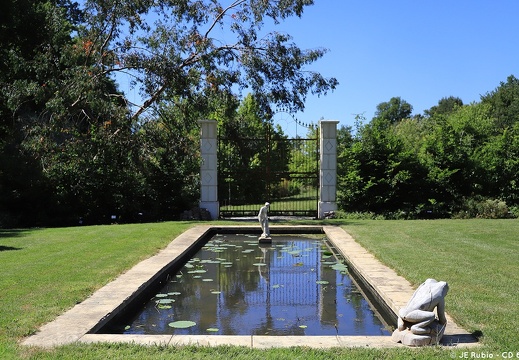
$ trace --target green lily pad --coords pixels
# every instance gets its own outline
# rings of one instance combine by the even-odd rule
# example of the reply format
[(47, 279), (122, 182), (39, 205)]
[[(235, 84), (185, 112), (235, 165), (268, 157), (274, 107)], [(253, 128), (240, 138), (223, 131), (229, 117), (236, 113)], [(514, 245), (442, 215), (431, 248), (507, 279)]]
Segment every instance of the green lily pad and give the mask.
[(215, 280), (209, 278), (205, 278), (201, 280), (204, 282), (211, 282)]
[(158, 309), (167, 310), (165, 309), (170, 309), (173, 307), (170, 305), (165, 305), (161, 304), (157, 306)]
[(207, 271), (203, 269), (198, 269), (190, 271), (187, 273), (206, 273)]
[(307, 325), (300, 325), (299, 328), (305, 329), (306, 327), (307, 329)]
[(211, 294), (221, 294), (221, 291), (211, 291)]
[(173, 299), (161, 299), (156, 301), (157, 304), (170, 304), (172, 303), (176, 301)]
[(264, 266), (267, 264), (263, 263), (255, 263), (251, 265), (255, 266)]
[(315, 282), (317, 283), (315, 284), (324, 285), (329, 284), (329, 281), (324, 280), (320, 280)]
[(169, 327), (180, 329), (184, 328), (188, 328), (196, 325), (196, 323), (192, 321), (176, 321), (168, 324)]
[(169, 292), (168, 295), (173, 296), (179, 295), (182, 293), (178, 292)]
[(345, 271), (347, 270), (347, 266), (343, 264), (337, 263), (339, 264), (332, 265), (331, 268), (338, 271)]
[(159, 298), (163, 298), (168, 296), (168, 294), (160, 293), (158, 294), (156, 294), (155, 297)]
[(206, 330), (206, 331), (211, 332), (217, 332), (220, 330), (217, 328), (209, 328), (207, 329)]

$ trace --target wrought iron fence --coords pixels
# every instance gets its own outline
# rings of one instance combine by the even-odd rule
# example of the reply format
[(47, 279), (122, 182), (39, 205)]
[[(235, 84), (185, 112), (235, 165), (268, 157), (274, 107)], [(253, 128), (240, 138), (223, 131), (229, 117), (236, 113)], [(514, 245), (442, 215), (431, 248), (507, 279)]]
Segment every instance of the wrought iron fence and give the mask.
[(241, 138), (237, 139), (219, 138), (218, 163), (218, 197), (220, 204), (220, 216), (225, 217), (256, 216), (260, 207), (266, 202), (271, 203), (269, 215), (274, 216), (317, 216), (319, 165), (318, 138), (301, 138), (289, 139), (281, 137), (273, 138), (267, 136), (263, 139), (255, 138)]

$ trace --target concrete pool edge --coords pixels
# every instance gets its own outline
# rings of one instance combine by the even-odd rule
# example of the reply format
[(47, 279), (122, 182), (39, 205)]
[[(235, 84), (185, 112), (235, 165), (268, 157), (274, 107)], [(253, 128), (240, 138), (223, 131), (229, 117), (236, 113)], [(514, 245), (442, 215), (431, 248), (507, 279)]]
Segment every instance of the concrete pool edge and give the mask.
[[(213, 335), (132, 335), (92, 334), (88, 332), (119, 312), (125, 305), (174, 262), (178, 261), (202, 239), (210, 233), (221, 231), (241, 232), (258, 230), (258, 227), (233, 225), (226, 226), (206, 225), (198, 225), (189, 229), (171, 241), (169, 245), (158, 253), (138, 264), (53, 321), (41, 327), (37, 333), (25, 339), (21, 344), (29, 346), (50, 347), (77, 342), (85, 343), (100, 342), (120, 342), (153, 345), (158, 344), (173, 346), (180, 345), (233, 345), (260, 348), (302, 346), (321, 348), (342, 346), (351, 347), (396, 347), (404, 345), (393, 342), (390, 336), (239, 336)], [(270, 227), (273, 234), (282, 233), (304, 234), (319, 232), (324, 233), (346, 259), (350, 266), (362, 280), (366, 282), (386, 305), (395, 313), (406, 304), (414, 291), (409, 282), (381, 263), (361, 246), (341, 227), (333, 226), (274, 226)], [(477, 345), (477, 341), (467, 332), (456, 325), (452, 319), (448, 316), (448, 324), (441, 344), (452, 346), (470, 346)]]

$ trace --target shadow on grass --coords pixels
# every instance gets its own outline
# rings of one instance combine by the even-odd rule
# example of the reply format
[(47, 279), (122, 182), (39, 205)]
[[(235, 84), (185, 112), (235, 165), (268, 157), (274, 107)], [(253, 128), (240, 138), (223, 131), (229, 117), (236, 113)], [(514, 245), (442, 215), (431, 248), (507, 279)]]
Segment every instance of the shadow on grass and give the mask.
[(0, 252), (4, 251), (17, 250), (21, 250), (22, 248), (11, 247), (9, 246), (4, 246), (0, 245)]
[(477, 331), (472, 332), (472, 336), (478, 340), (476, 341), (480, 341), (480, 340), (483, 336), (483, 332), (479, 330), (475, 330)]
[[(13, 238), (23, 236), (23, 235), (26, 231), (25, 230), (11, 229), (5, 230), (7, 229), (0, 229), (0, 239), (5, 238)], [(21, 250), (22, 248), (3, 245), (0, 245), (0, 252), (6, 251), (17, 250)]]

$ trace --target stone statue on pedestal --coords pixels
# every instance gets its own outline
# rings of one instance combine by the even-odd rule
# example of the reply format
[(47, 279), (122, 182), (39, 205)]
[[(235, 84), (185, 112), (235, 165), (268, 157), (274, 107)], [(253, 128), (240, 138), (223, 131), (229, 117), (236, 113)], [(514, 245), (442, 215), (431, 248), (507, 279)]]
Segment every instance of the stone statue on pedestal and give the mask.
[(260, 210), (258, 216), (258, 220), (259, 220), (262, 231), (262, 233), (259, 239), (270, 239), (270, 235), (268, 213), (269, 207), (270, 205), (267, 201), (264, 206), (260, 208)]
[(392, 338), (397, 342), (412, 346), (420, 346), (438, 344), (443, 335), (447, 321), (445, 314), (445, 296), (447, 295), (449, 288), (447, 283), (443, 281), (439, 282), (433, 279), (427, 279), (424, 283), (419, 286), (405, 307), (400, 310), (398, 314), (398, 328), (393, 333)]

